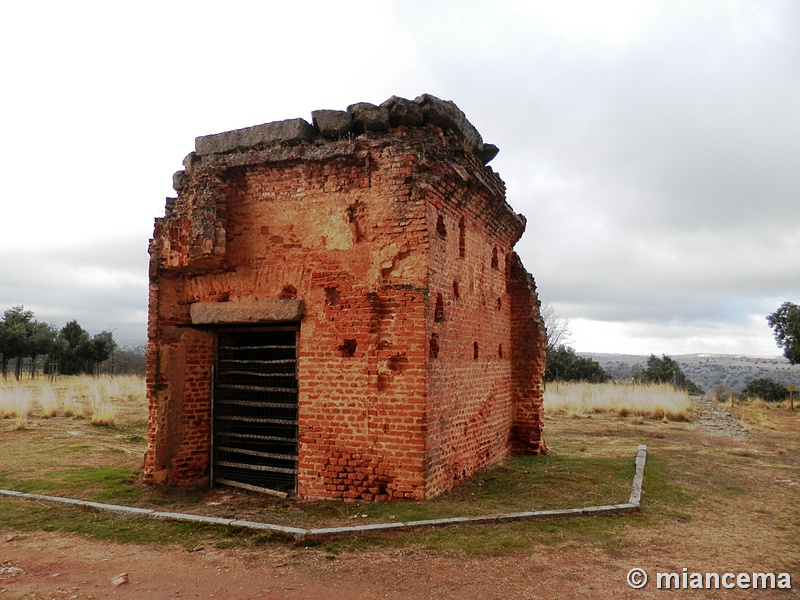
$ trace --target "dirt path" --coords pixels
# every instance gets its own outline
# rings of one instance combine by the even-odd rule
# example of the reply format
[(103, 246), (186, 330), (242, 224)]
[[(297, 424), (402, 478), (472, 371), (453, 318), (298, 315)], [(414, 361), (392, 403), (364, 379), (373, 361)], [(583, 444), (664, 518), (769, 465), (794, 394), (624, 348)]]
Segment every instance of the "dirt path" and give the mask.
[(694, 402), (698, 405), (700, 412), (696, 422), (713, 435), (722, 435), (734, 438), (744, 438), (748, 437), (747, 431), (736, 418), (731, 415), (726, 409), (707, 397), (693, 397)]
[[(260, 599), (356, 598), (461, 599), (550, 598), (615, 598), (630, 591), (623, 583), (628, 567), (591, 548), (563, 548), (542, 553), (516, 553), (509, 556), (459, 559), (393, 551), (361, 552), (328, 561), (320, 551), (265, 547), (258, 550), (225, 550), (203, 549), (192, 553), (181, 548), (112, 544), (71, 535), (50, 533), (14, 534), (3, 532), (3, 539), (13, 537), (0, 545), (0, 598), (7, 599), (193, 598)], [(128, 582), (115, 587), (111, 580), (122, 573), (128, 573)]]

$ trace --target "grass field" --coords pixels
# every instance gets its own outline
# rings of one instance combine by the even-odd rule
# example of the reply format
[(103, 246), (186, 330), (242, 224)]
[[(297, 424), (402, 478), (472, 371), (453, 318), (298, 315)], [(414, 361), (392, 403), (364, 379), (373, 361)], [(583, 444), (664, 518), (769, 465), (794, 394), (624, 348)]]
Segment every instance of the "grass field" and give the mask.
[[(333, 558), (343, 552), (403, 550), (450, 556), (479, 556), (537, 552), (554, 545), (564, 548), (593, 548), (602, 555), (676, 567), (707, 564), (729, 569), (759, 568), (780, 571), (800, 569), (800, 522), (797, 500), (800, 483), (800, 412), (758, 402), (737, 404), (731, 409), (751, 433), (747, 441), (711, 436), (691, 420), (691, 410), (679, 400), (655, 400), (650, 392), (638, 399), (634, 388), (625, 403), (612, 403), (608, 397), (627, 388), (582, 389), (569, 395), (560, 385), (558, 393), (581, 401), (553, 406), (553, 386), (549, 389), (545, 436), (552, 453), (546, 456), (518, 456), (480, 473), (469, 482), (434, 500), (422, 502), (363, 503), (301, 502), (271, 498), (230, 488), (154, 491), (139, 483), (146, 435), (146, 407), (141, 379), (57, 381), (51, 394), (43, 382), (3, 386), (0, 426), (0, 484), (2, 488), (195, 513), (312, 527), (596, 505), (627, 501), (637, 444), (644, 443), (650, 448), (644, 487), (644, 509), (641, 515), (513, 524), (497, 527), (463, 527), (422, 530), (413, 534), (362, 536), (324, 542), (319, 549)], [(176, 543), (189, 549), (206, 543), (221, 549), (233, 546), (254, 548), (275, 540), (275, 536), (220, 527), (141, 520), (64, 507), (0, 498), (0, 522), (6, 531), (54, 530), (125, 542)], [(91, 422), (99, 403), (111, 404), (115, 417), (99, 427)], [(27, 423), (19, 428), (17, 411), (27, 411)]]
[(554, 382), (547, 385), (544, 402), (546, 412), (550, 415), (568, 415), (572, 416), (602, 413), (616, 414), (620, 416), (632, 415), (674, 421), (686, 421), (690, 419), (691, 403), (688, 394), (684, 391), (675, 389), (672, 384), (621, 384), (615, 383), (593, 384), (582, 382)]
[(146, 405), (144, 378), (134, 376), (98, 377), (80, 376), (76, 377), (59, 377), (52, 381), (46, 378), (28, 379), (18, 383), (14, 380), (0, 381), (0, 418), (12, 418), (17, 429), (27, 428), (30, 417), (51, 418), (59, 416), (82, 418), (96, 425), (112, 425), (120, 412), (125, 413), (120, 415), (125, 421), (141, 419)]

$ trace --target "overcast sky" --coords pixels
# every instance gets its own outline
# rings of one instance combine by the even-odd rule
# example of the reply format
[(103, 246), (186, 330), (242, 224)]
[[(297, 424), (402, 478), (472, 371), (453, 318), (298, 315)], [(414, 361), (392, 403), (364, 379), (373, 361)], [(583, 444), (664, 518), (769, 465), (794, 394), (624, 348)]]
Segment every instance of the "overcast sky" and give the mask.
[(145, 340), (148, 244), (155, 217), (162, 215), (172, 176), (199, 136), (266, 122), (310, 115), (313, 110), (429, 93), (455, 102), (500, 154), (491, 164), (507, 184), (509, 203), (528, 217), (528, 229), (516, 248), (538, 284), (541, 299), (570, 322), (577, 351), (672, 354), (703, 352), (780, 355), (764, 318), (784, 301), (800, 302), (800, 3), (793, 0), (715, 1), (556, 1), (236, 2), (74, 2), (6, 3), (0, 11), (1, 95), (0, 128), (0, 311), (20, 303), (57, 327), (74, 318), (92, 333), (113, 329), (117, 340)]

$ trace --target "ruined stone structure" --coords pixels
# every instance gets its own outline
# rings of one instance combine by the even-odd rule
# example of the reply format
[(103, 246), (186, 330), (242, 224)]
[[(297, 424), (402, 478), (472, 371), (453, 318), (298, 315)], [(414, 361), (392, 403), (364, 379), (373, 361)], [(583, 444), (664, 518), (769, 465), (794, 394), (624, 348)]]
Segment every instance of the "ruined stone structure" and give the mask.
[(173, 178), (178, 197), (167, 200), (165, 216), (157, 220), (151, 245), (147, 385), (150, 406), (145, 481), (154, 484), (228, 484), (315, 499), (332, 498), (378, 500), (432, 497), (511, 452), (541, 452), (545, 333), (533, 280), (512, 250), (526, 224), (506, 203), (503, 181), (486, 165), (498, 148), (484, 142), (456, 105), (425, 94), (413, 101), (395, 97), (378, 106), (361, 102), (343, 111), (315, 110), (311, 124), (300, 118), (197, 138), (196, 147)]

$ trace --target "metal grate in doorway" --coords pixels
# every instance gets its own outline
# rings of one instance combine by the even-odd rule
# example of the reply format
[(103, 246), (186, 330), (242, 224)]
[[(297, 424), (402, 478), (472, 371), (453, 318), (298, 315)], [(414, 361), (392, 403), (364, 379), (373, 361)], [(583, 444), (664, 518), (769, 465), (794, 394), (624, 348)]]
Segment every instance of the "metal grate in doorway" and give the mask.
[(284, 495), (293, 493), (296, 487), (298, 430), (298, 400), (296, 346), (297, 328), (292, 329), (227, 331), (218, 333), (217, 367), (215, 373), (213, 437), (213, 482)]

